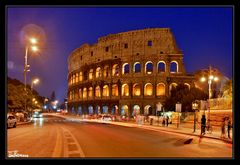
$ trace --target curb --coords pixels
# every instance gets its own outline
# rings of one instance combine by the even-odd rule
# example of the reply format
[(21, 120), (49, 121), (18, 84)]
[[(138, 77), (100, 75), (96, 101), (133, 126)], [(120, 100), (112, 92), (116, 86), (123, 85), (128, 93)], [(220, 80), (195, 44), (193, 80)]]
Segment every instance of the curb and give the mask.
[(31, 121), (26, 121), (28, 122), (17, 122), (17, 125), (22, 125), (31, 123)]

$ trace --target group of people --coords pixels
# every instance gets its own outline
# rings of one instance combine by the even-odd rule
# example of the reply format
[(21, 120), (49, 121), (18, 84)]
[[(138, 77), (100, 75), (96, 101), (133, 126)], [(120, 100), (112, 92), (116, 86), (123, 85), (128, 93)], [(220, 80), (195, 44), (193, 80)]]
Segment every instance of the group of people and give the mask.
[(168, 117), (170, 116), (163, 116), (161, 117), (162, 125), (163, 126), (168, 126), (168, 124), (172, 124), (172, 122), (170, 118)]
[[(221, 128), (221, 138), (226, 138), (226, 132), (228, 137), (230, 140), (231, 138), (230, 133), (232, 126), (231, 121), (229, 117), (224, 117), (222, 121)], [(206, 124), (206, 119), (205, 115), (202, 115), (201, 124), (201, 135), (204, 135), (205, 134)]]

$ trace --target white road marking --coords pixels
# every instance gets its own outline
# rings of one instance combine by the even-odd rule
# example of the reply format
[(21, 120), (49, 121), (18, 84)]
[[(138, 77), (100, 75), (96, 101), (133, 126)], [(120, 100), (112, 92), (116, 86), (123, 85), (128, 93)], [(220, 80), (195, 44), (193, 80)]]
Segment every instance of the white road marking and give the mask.
[[(62, 128), (64, 135), (64, 157), (70, 157), (70, 155), (75, 155), (73, 154), (77, 155), (79, 154), (80, 156), (78, 157), (85, 157), (85, 155), (80, 145), (75, 137), (68, 129)], [(69, 151), (69, 144), (72, 145), (76, 146), (76, 149), (72, 151)], [(73, 141), (74, 142), (68, 142), (67, 139), (69, 139)]]

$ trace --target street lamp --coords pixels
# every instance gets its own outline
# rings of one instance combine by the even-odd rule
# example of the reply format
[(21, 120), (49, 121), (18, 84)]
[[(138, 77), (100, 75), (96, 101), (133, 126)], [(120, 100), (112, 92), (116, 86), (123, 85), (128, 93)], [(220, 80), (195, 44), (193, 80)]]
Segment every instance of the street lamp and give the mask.
[[(208, 127), (210, 127), (210, 100), (212, 97), (212, 86), (211, 86), (213, 81), (218, 81), (218, 77), (213, 75), (212, 73), (212, 69), (210, 65), (209, 67), (208, 74), (208, 90), (209, 94), (208, 103)], [(206, 79), (205, 77), (201, 77), (200, 81), (203, 82), (207, 81), (206, 80)]]
[(33, 80), (32, 81), (31, 86), (31, 90), (33, 90), (33, 84), (37, 84), (39, 81), (39, 79), (37, 78)]
[(192, 132), (195, 132), (196, 128), (196, 110), (198, 110), (198, 105), (197, 101), (194, 101), (192, 104), (192, 108), (194, 111), (194, 131)]
[[(37, 84), (39, 81), (39, 79), (37, 78), (33, 80), (32, 79), (31, 88), (31, 93), (33, 97), (33, 84)], [(32, 104), (31, 113), (32, 114), (33, 105)], [(33, 101), (35, 101), (35, 98), (33, 98)]]
[(38, 43), (37, 42), (37, 39), (35, 38), (30, 38), (29, 41), (26, 46), (25, 51), (25, 55), (24, 59), (25, 57), (24, 72), (24, 79), (25, 89), (24, 87), (26, 96), (25, 99), (25, 112), (27, 109), (27, 102), (26, 104), (27, 100), (27, 91), (26, 86), (27, 72), (30, 71), (30, 65), (27, 64), (28, 54), (29, 48), (31, 48), (31, 51), (34, 52), (38, 51), (38, 49), (34, 44)]

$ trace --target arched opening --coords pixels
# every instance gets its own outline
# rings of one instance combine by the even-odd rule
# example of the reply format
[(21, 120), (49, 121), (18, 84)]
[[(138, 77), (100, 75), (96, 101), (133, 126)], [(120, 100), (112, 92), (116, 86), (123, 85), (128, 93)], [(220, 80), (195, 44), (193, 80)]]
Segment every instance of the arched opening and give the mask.
[(140, 96), (141, 94), (141, 88), (139, 84), (137, 83), (136, 82), (133, 86), (133, 96)]
[(152, 108), (150, 105), (146, 105), (144, 108), (144, 115), (147, 115), (145, 116), (149, 115)]
[(127, 105), (123, 105), (121, 109), (121, 116), (128, 116), (128, 106)]
[(83, 75), (81, 71), (79, 74), (79, 81), (81, 82), (83, 79)]
[(169, 87), (169, 94), (171, 94), (171, 91), (178, 86), (177, 85), (176, 83), (171, 83)]
[(83, 95), (81, 87), (79, 90), (79, 99), (82, 99)]
[(97, 67), (96, 72), (96, 78), (100, 78), (101, 76), (101, 68), (99, 67)]
[(152, 96), (153, 92), (153, 85), (151, 83), (147, 83), (146, 85), (145, 83), (144, 91), (144, 95), (147, 96)]
[(112, 96), (118, 96), (118, 85), (117, 84), (113, 84), (112, 87)]
[(75, 109), (74, 111), (74, 107), (73, 106), (71, 110), (72, 114), (76, 114)]
[(73, 83), (74, 85), (76, 81), (75, 80), (75, 73), (73, 76)]
[(108, 114), (108, 106), (103, 106), (103, 114)]
[(163, 83), (158, 83), (157, 86), (157, 90), (156, 88), (157, 92), (157, 96), (161, 96), (165, 95), (165, 84)]
[(129, 88), (128, 84), (123, 84), (122, 87), (122, 96), (129, 96)]
[(76, 74), (76, 82), (77, 84), (79, 80), (79, 76), (77, 72)]
[(105, 66), (104, 69), (104, 74), (103, 72), (104, 77), (109, 77), (109, 66)]
[(134, 105), (133, 108), (132, 116), (140, 115), (140, 106), (138, 105)]
[(158, 68), (157, 66), (158, 70), (158, 73), (165, 72), (165, 62), (163, 61), (159, 61), (158, 64)]
[(81, 115), (82, 115), (82, 107), (80, 105), (78, 108), (78, 114)]
[(116, 105), (115, 104), (112, 108), (111, 114), (114, 115), (118, 114), (118, 106)]
[(100, 111), (100, 106), (97, 105), (95, 108), (95, 111), (97, 115), (100, 114), (101, 114)]
[(190, 89), (190, 84), (186, 83), (183, 84), (188, 87), (189, 91)]
[(87, 88), (84, 88), (83, 91), (83, 99), (87, 98)]
[(130, 64), (127, 63), (123, 64), (122, 70), (122, 74), (126, 74), (129, 73), (129, 65)]
[(104, 85), (103, 88), (103, 96), (109, 96), (109, 89), (108, 85)]
[(176, 61), (172, 61), (170, 64), (170, 72), (173, 73), (177, 73), (178, 71), (178, 63)]
[(92, 80), (93, 78), (93, 69), (90, 69), (89, 74), (89, 80)]
[(153, 63), (150, 61), (148, 61), (145, 65), (145, 73), (148, 74), (152, 74), (153, 70)]
[(100, 86), (96, 86), (95, 89), (95, 97), (101, 97), (101, 95)]
[(141, 71), (141, 66), (140, 62), (135, 62), (134, 64), (134, 68), (133, 69), (134, 73), (140, 73)]
[(93, 89), (94, 88), (90, 87), (88, 93), (88, 97), (91, 98), (92, 98), (93, 94)]
[(114, 64), (112, 68), (112, 76), (119, 76), (119, 65), (118, 64)]
[(88, 109), (88, 114), (92, 115), (93, 113), (93, 106), (89, 106)]

